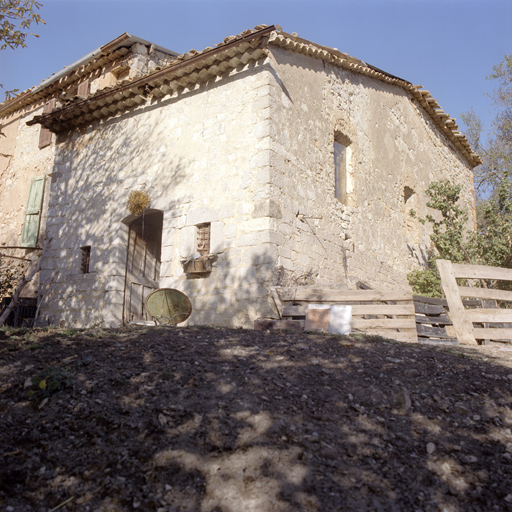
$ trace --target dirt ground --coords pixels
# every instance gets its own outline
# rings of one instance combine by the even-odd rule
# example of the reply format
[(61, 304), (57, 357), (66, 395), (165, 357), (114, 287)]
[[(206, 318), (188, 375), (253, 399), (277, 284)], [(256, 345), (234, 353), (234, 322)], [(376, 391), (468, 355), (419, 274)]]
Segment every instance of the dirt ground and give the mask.
[(439, 347), (395, 343), (379, 338), (358, 338), (306, 333), (196, 328), (141, 327), (121, 330), (52, 330), (38, 331), (0, 330), (0, 510), (5, 511), (158, 511), (162, 512), (333, 511), (512, 511), (512, 345), (500, 344), (475, 348)]

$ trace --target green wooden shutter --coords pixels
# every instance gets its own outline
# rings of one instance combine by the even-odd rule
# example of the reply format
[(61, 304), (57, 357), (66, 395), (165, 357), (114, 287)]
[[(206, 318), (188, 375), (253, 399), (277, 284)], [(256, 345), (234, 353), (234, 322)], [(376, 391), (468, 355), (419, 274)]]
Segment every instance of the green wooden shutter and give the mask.
[(45, 179), (44, 177), (32, 178), (30, 187), (22, 233), (21, 244), (22, 247), (36, 247), (37, 243), (41, 213), (41, 207), (43, 195)]

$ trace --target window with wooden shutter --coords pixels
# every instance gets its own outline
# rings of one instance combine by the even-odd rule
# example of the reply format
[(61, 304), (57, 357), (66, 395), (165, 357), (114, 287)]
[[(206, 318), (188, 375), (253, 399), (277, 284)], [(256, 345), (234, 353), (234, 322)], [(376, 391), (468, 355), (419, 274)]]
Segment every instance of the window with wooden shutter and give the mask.
[(197, 252), (202, 256), (207, 256), (210, 252), (210, 247), (211, 223), (205, 223), (203, 224), (197, 225)]
[[(41, 127), (39, 143), (39, 148), (43, 148), (51, 144), (52, 136), (52, 132), (44, 127)], [(43, 115), (47, 114), (52, 112), (56, 105), (56, 99), (52, 99), (45, 104), (43, 111)]]
[(77, 96), (85, 98), (89, 93), (89, 81), (87, 78), (86, 80), (79, 84), (78, 87), (77, 92)]
[(22, 233), (21, 242), (21, 247), (37, 247), (37, 243), (41, 213), (41, 208), (44, 189), (45, 177), (32, 178), (30, 187)]

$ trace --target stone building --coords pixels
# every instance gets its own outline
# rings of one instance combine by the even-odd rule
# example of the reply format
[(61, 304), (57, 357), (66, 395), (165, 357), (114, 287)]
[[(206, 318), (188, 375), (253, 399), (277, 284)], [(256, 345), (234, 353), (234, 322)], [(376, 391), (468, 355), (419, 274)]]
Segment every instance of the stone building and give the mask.
[[(46, 234), (46, 221), (54, 161), (56, 136), (48, 129), (38, 126), (28, 126), (27, 122), (36, 116), (92, 94), (111, 89), (114, 85), (138, 77), (175, 58), (178, 54), (128, 34), (124, 34), (118, 38), (94, 51), (35, 86), (0, 105), (0, 272), (5, 273), (6, 265), (32, 263), (40, 254)], [(39, 279), (37, 274), (35, 278), (24, 290), (24, 297), (37, 297)]]
[[(423, 263), (429, 248), (429, 230), (409, 215), (410, 209), (426, 214), (425, 190), (432, 181), (447, 178), (462, 185), (463, 205), (474, 214), (472, 169), (480, 161), (454, 123), (427, 91), (347, 55), (291, 35), (274, 26), (258, 26), (209, 49), (177, 55), (126, 35), (101, 48), (101, 53), (71, 67), (0, 108), (0, 115), (16, 124), (8, 136), (14, 155), (1, 170), (22, 192), (5, 221), (12, 233), (9, 244), (15, 246), (23, 215), (31, 211), (23, 201), (31, 177), (45, 177), (48, 202), (45, 225), (38, 230), (52, 240), (43, 257), (39, 294), (41, 300), (39, 323), (112, 326), (145, 318), (144, 297), (156, 287), (174, 287), (188, 294), (193, 304), (192, 323), (251, 326), (255, 318), (275, 315), (268, 286), (280, 283), (340, 283), (352, 278), (380, 288), (407, 288), (406, 274)], [(127, 205), (131, 192), (145, 192), (150, 202), (142, 216), (128, 212)], [(38, 130), (54, 134), (52, 145), (39, 151), (37, 145)], [(72, 90), (88, 79), (88, 90)], [(63, 97), (67, 80), (72, 91)]]

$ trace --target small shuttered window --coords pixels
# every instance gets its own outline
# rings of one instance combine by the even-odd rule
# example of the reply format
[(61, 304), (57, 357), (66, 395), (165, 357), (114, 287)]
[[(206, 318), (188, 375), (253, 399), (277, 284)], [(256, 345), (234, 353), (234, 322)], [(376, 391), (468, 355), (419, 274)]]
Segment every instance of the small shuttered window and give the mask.
[(36, 247), (38, 238), (41, 213), (41, 208), (45, 181), (44, 177), (38, 177), (32, 179), (30, 187), (22, 233), (21, 242), (21, 247)]
[(81, 273), (86, 274), (90, 272), (90, 262), (91, 250), (91, 246), (83, 246), (85, 247), (81, 247)]
[(207, 256), (210, 252), (210, 246), (211, 224), (209, 223), (205, 223), (197, 226), (197, 252), (202, 256)]
[[(39, 148), (43, 148), (51, 144), (52, 136), (52, 132), (46, 128), (41, 127), (39, 143)], [(43, 111), (43, 115), (47, 114), (52, 112), (56, 105), (56, 100), (52, 99), (45, 104)]]
[(87, 78), (86, 80), (79, 84), (78, 87), (77, 92), (77, 96), (85, 98), (89, 93), (89, 81)]

